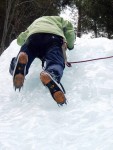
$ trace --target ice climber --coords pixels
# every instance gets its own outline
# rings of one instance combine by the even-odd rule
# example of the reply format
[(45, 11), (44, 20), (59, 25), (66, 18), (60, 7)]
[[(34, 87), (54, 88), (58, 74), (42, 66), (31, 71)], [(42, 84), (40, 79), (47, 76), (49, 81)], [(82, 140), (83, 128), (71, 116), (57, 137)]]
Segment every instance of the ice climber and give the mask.
[(40, 74), (40, 79), (43, 84), (48, 88), (53, 98), (58, 104), (62, 105), (67, 102), (66, 101), (65, 93), (63, 89), (64, 89), (62, 85), (60, 83), (63, 73), (63, 71), (67, 62), (66, 57), (66, 51), (67, 49), (72, 50), (74, 47), (75, 35), (73, 25), (68, 21), (59, 16), (44, 16), (37, 19), (27, 28), (25, 32), (20, 33), (20, 34), (17, 38), (17, 42), (21, 47), (17, 57), (12, 58), (9, 71), (10, 71), (11, 75), (13, 75), (13, 84), (15, 88), (20, 90), (24, 83), (25, 76), (27, 75), (29, 70), (30, 66), (35, 58), (39, 58), (42, 62), (43, 66), (43, 70)]

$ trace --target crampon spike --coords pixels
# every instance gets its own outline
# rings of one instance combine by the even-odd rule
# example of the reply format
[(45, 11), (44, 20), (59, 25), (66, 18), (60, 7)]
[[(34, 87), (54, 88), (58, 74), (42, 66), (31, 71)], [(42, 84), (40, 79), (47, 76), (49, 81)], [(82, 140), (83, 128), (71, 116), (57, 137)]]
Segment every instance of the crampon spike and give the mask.
[(21, 88), (20, 86), (19, 91), (20, 93)]
[(61, 103), (57, 103), (59, 107), (63, 106), (64, 104), (67, 105), (67, 104), (66, 100), (65, 102), (60, 104)]
[(22, 87), (17, 88), (17, 87), (14, 86), (15, 91), (18, 89), (20, 93)]
[(15, 92), (17, 88), (15, 86)]

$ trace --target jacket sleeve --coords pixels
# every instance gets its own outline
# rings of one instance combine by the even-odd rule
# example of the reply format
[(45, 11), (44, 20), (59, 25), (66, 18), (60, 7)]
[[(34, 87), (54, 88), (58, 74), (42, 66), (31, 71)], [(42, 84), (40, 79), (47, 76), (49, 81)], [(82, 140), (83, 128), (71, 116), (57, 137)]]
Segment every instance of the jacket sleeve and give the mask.
[(25, 32), (21, 32), (19, 36), (17, 38), (17, 44), (21, 46), (24, 44), (27, 38), (28, 34), (29, 31), (27, 29)]
[(65, 21), (63, 27), (64, 36), (65, 36), (67, 43), (67, 47), (70, 51), (71, 50), (74, 48), (75, 37), (75, 34), (73, 26), (69, 21)]

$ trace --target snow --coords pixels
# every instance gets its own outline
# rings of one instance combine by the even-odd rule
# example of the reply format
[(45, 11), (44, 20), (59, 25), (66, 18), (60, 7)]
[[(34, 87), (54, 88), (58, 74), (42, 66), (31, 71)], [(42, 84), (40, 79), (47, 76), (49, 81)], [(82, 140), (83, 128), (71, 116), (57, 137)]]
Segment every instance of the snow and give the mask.
[[(41, 63), (37, 58), (33, 63), (30, 69), (30, 71), (26, 78), (24, 86), (21, 92), (17, 91), (15, 93), (12, 82), (12, 77), (9, 73), (9, 67), (12, 57), (16, 56), (20, 48), (16, 43), (15, 39), (8, 48), (2, 55), (0, 58), (0, 126), (0, 150), (68, 150), (113, 150), (113, 59), (100, 60), (84, 63), (77, 64), (73, 64), (71, 68), (66, 67), (62, 81), (67, 93), (66, 96), (68, 100), (68, 104), (61, 107), (57, 105), (50, 95), (48, 91), (42, 84), (39, 78), (39, 75), (42, 70)], [(76, 42), (75, 49), (67, 52), (68, 57), (68, 61), (77, 61), (96, 58), (100, 57), (113, 56), (113, 41), (105, 38), (90, 39), (82, 38), (81, 39), (77, 38)]]

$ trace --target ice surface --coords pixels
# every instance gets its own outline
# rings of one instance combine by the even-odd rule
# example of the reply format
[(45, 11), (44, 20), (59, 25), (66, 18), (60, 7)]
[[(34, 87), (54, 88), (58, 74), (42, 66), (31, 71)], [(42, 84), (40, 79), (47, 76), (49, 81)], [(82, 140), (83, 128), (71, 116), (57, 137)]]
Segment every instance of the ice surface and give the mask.
[[(31, 66), (30, 71), (26, 78), (24, 86), (20, 93), (14, 91), (12, 81), (12, 77), (9, 73), (9, 67), (12, 57), (16, 56), (20, 48), (16, 43), (16, 40), (14, 40), (6, 51), (5, 51), (0, 58), (0, 150), (113, 150), (113, 58), (109, 59), (77, 64), (73, 64), (71, 68), (66, 67), (62, 81), (67, 93), (66, 96), (68, 100), (68, 106), (64, 105), (63, 107), (58, 107), (54, 100), (51, 97), (47, 89), (42, 85), (40, 80), (39, 75), (42, 70), (40, 61), (36, 59)], [(77, 38), (75, 49), (67, 52), (68, 57), (68, 61), (76, 61), (96, 58), (100, 57), (113, 56), (113, 40), (111, 40), (104, 38), (91, 39)]]

